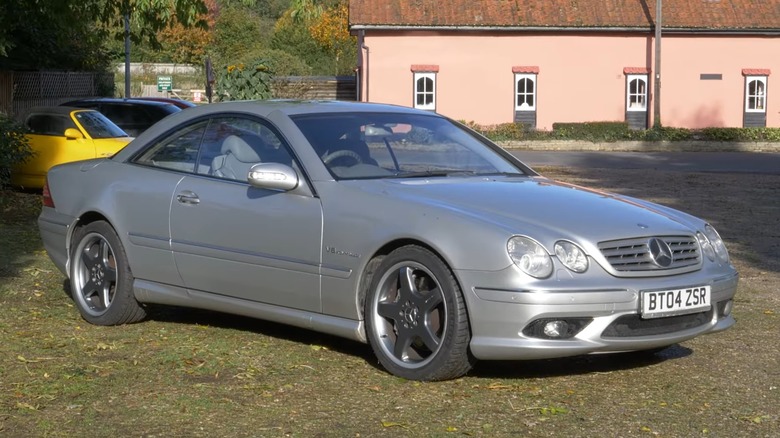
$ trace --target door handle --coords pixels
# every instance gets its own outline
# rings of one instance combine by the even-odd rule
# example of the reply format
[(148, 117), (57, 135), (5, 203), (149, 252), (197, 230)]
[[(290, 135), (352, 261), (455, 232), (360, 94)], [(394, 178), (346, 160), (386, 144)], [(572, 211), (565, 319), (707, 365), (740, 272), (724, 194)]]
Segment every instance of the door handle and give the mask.
[(195, 205), (199, 204), (200, 200), (196, 193), (189, 191), (184, 191), (178, 194), (177, 194), (176, 198), (179, 203), (186, 204)]

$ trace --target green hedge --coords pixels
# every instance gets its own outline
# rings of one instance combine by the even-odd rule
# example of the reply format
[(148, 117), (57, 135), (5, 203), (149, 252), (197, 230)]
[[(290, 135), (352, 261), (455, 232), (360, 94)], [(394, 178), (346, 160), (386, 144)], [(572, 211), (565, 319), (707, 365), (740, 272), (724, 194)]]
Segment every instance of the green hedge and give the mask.
[(10, 182), (10, 177), (11, 169), (16, 165), (23, 162), (32, 157), (33, 153), (30, 148), (28, 140), (25, 135), (26, 131), (24, 127), (17, 123), (13, 119), (0, 112), (0, 188), (6, 187)]
[(693, 140), (725, 142), (780, 142), (780, 128), (714, 128), (694, 129), (663, 127), (641, 130), (631, 130), (625, 122), (554, 123), (552, 131), (538, 131), (529, 129), (520, 123), (510, 123), (488, 126), (481, 126), (473, 122), (462, 122), (468, 126), (495, 141), (546, 140), (575, 140), (595, 142), (638, 141), (689, 141)]

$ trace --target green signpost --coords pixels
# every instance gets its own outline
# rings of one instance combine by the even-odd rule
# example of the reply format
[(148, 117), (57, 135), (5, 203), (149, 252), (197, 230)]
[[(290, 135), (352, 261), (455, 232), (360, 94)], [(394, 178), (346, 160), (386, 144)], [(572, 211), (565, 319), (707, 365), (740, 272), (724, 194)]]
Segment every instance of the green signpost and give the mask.
[(157, 86), (158, 92), (168, 91), (172, 91), (173, 76), (161, 76), (157, 75)]

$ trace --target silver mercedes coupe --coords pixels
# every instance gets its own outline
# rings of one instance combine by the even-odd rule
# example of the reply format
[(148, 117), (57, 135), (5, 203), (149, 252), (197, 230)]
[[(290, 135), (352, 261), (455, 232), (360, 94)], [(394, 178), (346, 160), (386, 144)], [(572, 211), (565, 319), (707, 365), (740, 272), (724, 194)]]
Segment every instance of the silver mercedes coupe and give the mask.
[(49, 171), (38, 222), (46, 250), (56, 266), (68, 277), (73, 300), (85, 320), (98, 325), (126, 324), (144, 319), (149, 304), (209, 309), (298, 326), (370, 344), (381, 365), (394, 375), (417, 380), (453, 379), (468, 372), (476, 360), (514, 360), (552, 358), (594, 353), (654, 350), (733, 326), (732, 305), (739, 278), (720, 236), (708, 222), (661, 205), (554, 181), (541, 176), (487, 139), (456, 122), (433, 113), (394, 106), (364, 103), (270, 101), (211, 104), (171, 115), (142, 134), (113, 157), (58, 165)]

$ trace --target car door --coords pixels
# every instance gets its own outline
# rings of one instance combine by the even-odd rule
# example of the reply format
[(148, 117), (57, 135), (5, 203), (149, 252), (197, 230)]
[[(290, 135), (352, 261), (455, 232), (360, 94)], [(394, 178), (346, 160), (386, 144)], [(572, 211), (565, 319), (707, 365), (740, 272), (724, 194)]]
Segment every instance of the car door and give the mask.
[(322, 209), (318, 198), (302, 192), (283, 192), (252, 187), (246, 181), (248, 167), (252, 162), (244, 163), (242, 169), (216, 176), (214, 169), (224, 167), (233, 157), (224, 145), (229, 137), (241, 137), (253, 150), (243, 152), (258, 162), (293, 162), (287, 146), (272, 126), (264, 121), (241, 117), (212, 118), (203, 140), (195, 172), (183, 178), (176, 188), (171, 207), (170, 219), (171, 243), (177, 267), (187, 288), (248, 300), (310, 311), (321, 311), (319, 274), (321, 251)]
[(27, 118), (25, 123), (30, 131), (28, 138), (32, 151), (36, 154), (18, 168), (18, 172), (27, 176), (43, 179), (50, 168), (56, 164), (85, 159), (95, 158), (95, 148), (92, 140), (82, 132), (82, 138), (65, 138), (65, 130), (69, 128), (79, 129), (68, 114), (31, 113)]

